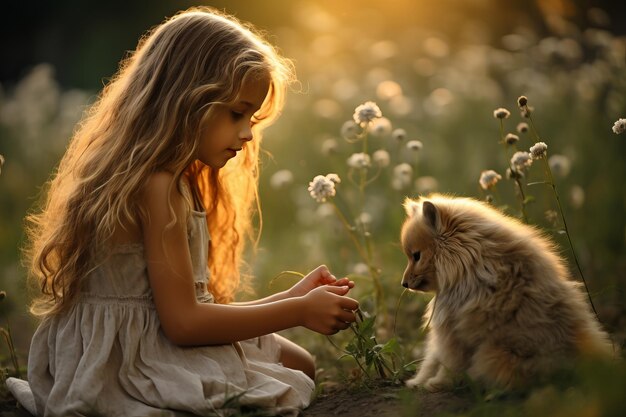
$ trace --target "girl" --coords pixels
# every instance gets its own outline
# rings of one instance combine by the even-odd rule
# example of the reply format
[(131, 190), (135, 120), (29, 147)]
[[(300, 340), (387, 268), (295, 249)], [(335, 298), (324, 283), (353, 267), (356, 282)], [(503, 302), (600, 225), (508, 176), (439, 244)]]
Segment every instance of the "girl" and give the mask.
[[(120, 416), (209, 415), (234, 405), (261, 407), (280, 414), (294, 414), (308, 405), (314, 386), (314, 364), (310, 353), (272, 332), (301, 325), (323, 334), (332, 334), (354, 323), (358, 303), (345, 295), (354, 284), (345, 278), (337, 280), (324, 265), (315, 269), (289, 290), (255, 302), (231, 304), (239, 283), (239, 266), (244, 240), (251, 230), (251, 209), (257, 197), (258, 155), (261, 130), (275, 119), (283, 106), (285, 87), (292, 77), (291, 65), (260, 37), (233, 18), (206, 8), (194, 8), (176, 15), (149, 33), (103, 92), (76, 133), (50, 185), (42, 212), (30, 216), (30, 267), (41, 291), (31, 310), (44, 318), (33, 338), (29, 358), (28, 377), (37, 416), (95, 415)], [(27, 404), (29, 392), (17, 394)], [(16, 393), (19, 381), (10, 381)]]

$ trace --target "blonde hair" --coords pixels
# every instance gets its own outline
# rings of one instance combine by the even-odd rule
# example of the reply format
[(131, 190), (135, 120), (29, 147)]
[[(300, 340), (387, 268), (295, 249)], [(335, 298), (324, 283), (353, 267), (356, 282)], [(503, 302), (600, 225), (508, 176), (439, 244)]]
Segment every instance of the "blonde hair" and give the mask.
[[(184, 175), (198, 188), (207, 212), (207, 220), (213, 243), (209, 259), (211, 275), (210, 289), (218, 302), (230, 302), (239, 285), (240, 260), (246, 238), (252, 235), (252, 216), (258, 205), (258, 155), (262, 129), (274, 121), (283, 107), (286, 86), (294, 79), (292, 63), (280, 56), (276, 50), (257, 33), (234, 18), (205, 7), (197, 7), (179, 13), (147, 33), (139, 42), (136, 51), (122, 62), (118, 72), (104, 89), (77, 129), (48, 187), (42, 209), (27, 217), (28, 246), (26, 252), (31, 277), (38, 285), (40, 293), (31, 306), (34, 315), (51, 315), (63, 311), (72, 304), (80, 290), (80, 282), (96, 264), (96, 254), (122, 224), (137, 224), (143, 214), (138, 206), (138, 197), (151, 174), (167, 170), (175, 175), (170, 186), (177, 186)], [(244, 151), (224, 168), (217, 170), (203, 165), (194, 158), (203, 125), (210, 123), (216, 104), (234, 103), (243, 83), (268, 75), (271, 79), (268, 95), (255, 117), (254, 141), (247, 143)]]

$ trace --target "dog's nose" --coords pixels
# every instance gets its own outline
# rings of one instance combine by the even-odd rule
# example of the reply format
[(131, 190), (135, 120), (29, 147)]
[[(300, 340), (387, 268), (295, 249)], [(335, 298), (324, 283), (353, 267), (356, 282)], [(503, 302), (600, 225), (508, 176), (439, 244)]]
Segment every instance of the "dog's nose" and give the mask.
[(402, 286), (405, 288), (408, 288), (408, 282), (402, 282)]

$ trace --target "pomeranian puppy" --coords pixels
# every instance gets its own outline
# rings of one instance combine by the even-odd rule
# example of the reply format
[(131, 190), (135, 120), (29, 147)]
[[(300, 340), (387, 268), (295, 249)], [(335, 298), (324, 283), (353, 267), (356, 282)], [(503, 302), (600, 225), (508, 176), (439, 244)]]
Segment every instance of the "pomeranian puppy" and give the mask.
[(401, 281), (403, 286), (413, 291), (437, 293), (426, 309), (424, 324), (429, 327), (424, 359), (416, 375), (406, 383), (410, 387), (421, 386), (430, 391), (451, 389), (463, 374), (484, 384), (507, 389), (521, 387), (533, 377), (546, 374), (555, 368), (560, 361), (581, 354), (612, 356), (613, 348), (607, 334), (602, 330), (593, 313), (580, 284), (572, 280), (556, 246), (537, 229), (505, 215), (485, 203), (470, 199), (433, 194), (416, 200), (407, 199), (404, 206), (408, 216), (401, 230), (401, 242), (409, 261)]

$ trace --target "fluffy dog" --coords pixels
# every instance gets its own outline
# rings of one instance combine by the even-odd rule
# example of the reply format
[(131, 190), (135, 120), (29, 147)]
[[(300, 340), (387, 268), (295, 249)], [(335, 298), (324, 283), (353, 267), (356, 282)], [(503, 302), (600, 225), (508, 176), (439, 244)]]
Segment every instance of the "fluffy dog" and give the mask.
[(405, 200), (405, 209), (408, 216), (402, 228), (401, 239), (408, 261), (401, 285), (411, 290), (437, 293), (426, 309), (423, 321), (430, 327), (426, 343), (425, 357), (417, 374), (407, 382), (407, 386), (422, 386), (431, 392), (453, 388), (457, 377), (464, 374), (489, 386), (512, 388), (523, 386), (530, 378), (551, 371), (561, 360), (581, 354), (612, 356), (613, 348), (607, 334), (601, 329), (579, 284), (571, 279), (563, 259), (558, 255), (556, 246), (538, 230), (503, 214), (487, 204), (468, 198), (455, 198), (436, 194), (416, 200)]

